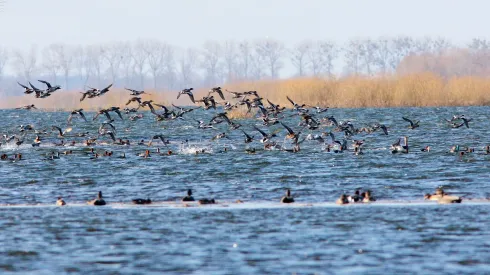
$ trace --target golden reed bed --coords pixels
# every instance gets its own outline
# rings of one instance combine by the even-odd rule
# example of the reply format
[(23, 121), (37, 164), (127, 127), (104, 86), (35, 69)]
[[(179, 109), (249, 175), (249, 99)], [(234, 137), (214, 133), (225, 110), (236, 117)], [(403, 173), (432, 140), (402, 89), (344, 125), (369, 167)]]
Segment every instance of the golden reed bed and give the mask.
[[(281, 80), (269, 80), (229, 84), (221, 87), (225, 89), (241, 92), (251, 90), (257, 90), (262, 97), (269, 99), (273, 102), (282, 106), (291, 107), (285, 96), (289, 96), (297, 102), (315, 106), (344, 107), (352, 108), (375, 107), (398, 107), (455, 106), (490, 105), (490, 79), (470, 76), (466, 77), (455, 77), (448, 79), (444, 79), (432, 73), (424, 73), (414, 75), (382, 77), (351, 77), (339, 79), (327, 80), (316, 78), (300, 78)], [(79, 102), (80, 95), (79, 91), (63, 91), (54, 93), (51, 97), (44, 99), (36, 99), (31, 95), (5, 98), (0, 101), (0, 108), (12, 108), (33, 103), (40, 108), (48, 110), (71, 110), (77, 108), (82, 108), (90, 110), (112, 106), (123, 106), (130, 97), (128, 92), (120, 89), (113, 89), (101, 98), (89, 99)], [(182, 96), (178, 101), (176, 98), (177, 92), (169, 92), (163, 93), (148, 90), (152, 95), (144, 95), (142, 99), (147, 100), (151, 99), (159, 103), (168, 104), (173, 103), (183, 105), (191, 105), (188, 96)], [(207, 88), (195, 91), (196, 100), (207, 93)], [(238, 108), (236, 117), (247, 117), (246, 110)], [(225, 97), (231, 101), (231, 94), (225, 92)], [(219, 98), (215, 95), (217, 102), (223, 102)], [(19, 95), (23, 91), (19, 87)]]

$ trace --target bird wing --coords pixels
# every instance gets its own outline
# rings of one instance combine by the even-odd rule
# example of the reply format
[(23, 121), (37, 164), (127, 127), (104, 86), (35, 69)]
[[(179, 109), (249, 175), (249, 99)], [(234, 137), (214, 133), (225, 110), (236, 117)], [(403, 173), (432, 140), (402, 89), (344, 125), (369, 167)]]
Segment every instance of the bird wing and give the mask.
[(40, 89), (36, 88), (30, 81), (29, 84), (33, 90), (34, 89), (36, 91), (40, 91)]
[(115, 113), (116, 111), (116, 114), (122, 119), (120, 120), (124, 120), (119, 110), (114, 110)]
[(293, 130), (282, 122), (280, 122), (281, 125), (286, 128), (289, 133), (290, 134), (294, 135), (295, 134)]
[(268, 136), (265, 132), (261, 130), (257, 127), (255, 125), (253, 126), (255, 130), (256, 130), (264, 137), (268, 137)]
[(18, 82), (17, 82), (20, 86), (26, 89), (30, 89), (30, 88)]
[(403, 117), (402, 118), (402, 119), (410, 123), (411, 125), (412, 127), (413, 125), (413, 121), (407, 118)]
[(258, 105), (259, 108), (262, 113), (263, 113), (264, 117), (267, 117), (268, 115), (267, 111), (264, 107), (263, 105)]
[(70, 114), (68, 118), (68, 124), (70, 124), (72, 120), (73, 116), (73, 114)]
[(81, 117), (86, 121), (87, 121), (87, 120), (84, 114), (80, 111), (78, 112)]
[(218, 88), (217, 92), (222, 99), (225, 100), (224, 96), (220, 88), (219, 90)]
[(63, 133), (60, 127), (54, 126), (52, 126), (52, 129), (55, 130), (59, 131), (61, 137), (63, 134)]
[(43, 83), (48, 87), (46, 88), (51, 89), (52, 87), (50, 83), (46, 81), (42, 80), (38, 80), (39, 82)]

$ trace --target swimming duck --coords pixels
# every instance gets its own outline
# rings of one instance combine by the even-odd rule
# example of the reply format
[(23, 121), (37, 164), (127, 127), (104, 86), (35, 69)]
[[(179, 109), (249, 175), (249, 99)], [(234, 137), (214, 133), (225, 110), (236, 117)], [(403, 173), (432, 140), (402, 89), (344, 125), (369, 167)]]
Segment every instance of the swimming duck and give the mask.
[(214, 204), (216, 203), (214, 199), (201, 199), (197, 202), (200, 204)]
[(134, 199), (132, 200), (133, 204), (150, 204), (152, 203), (151, 199), (147, 198), (148, 199), (143, 199), (137, 198), (139, 199)]
[(339, 197), (340, 198), (336, 200), (336, 204), (342, 205), (350, 203), (349, 202), (349, 201), (346, 195), (344, 194), (343, 194)]
[(355, 191), (354, 195), (351, 195), (347, 196), (347, 201), (351, 203), (356, 202), (361, 202), (363, 198), (362, 198), (360, 194), (360, 190), (359, 189)]
[(436, 188), (436, 189), (434, 194), (426, 194), (424, 195), (424, 199), (433, 200), (437, 200), (441, 199), (444, 195), (447, 195), (441, 187)]
[(151, 157), (150, 152), (149, 150), (145, 150), (145, 152), (143, 153), (138, 154), (139, 157), (147, 158)]
[(405, 145), (401, 145), (401, 138), (399, 139), (393, 144), (392, 145), (390, 149), (393, 154), (401, 152), (402, 153), (408, 153), (409, 151), (408, 138), (406, 135), (404, 138), (403, 136), (404, 144)]
[(86, 202), (88, 203), (86, 204), (98, 206), (106, 205), (106, 203), (104, 199), (103, 198), (102, 193), (103, 192), (99, 191), (96, 199)]
[(188, 189), (187, 194), (187, 196), (183, 197), (181, 201), (183, 202), (194, 201), (195, 201), (193, 197), (192, 196), (192, 190), (190, 189)]
[(61, 198), (63, 197), (58, 197), (57, 202), (56, 200), (56, 205), (58, 206), (62, 206), (66, 205), (66, 202)]
[(292, 203), (294, 202), (294, 198), (291, 195), (290, 189), (287, 189), (286, 192), (286, 196), (282, 197), (281, 199), (281, 203)]
[(458, 203), (461, 203), (462, 201), (462, 197), (448, 195), (444, 195), (439, 199), (436, 201), (440, 204)]
[(377, 200), (375, 198), (371, 196), (371, 192), (369, 189), (367, 192), (366, 190), (363, 200), (364, 203), (368, 202), (372, 202)]

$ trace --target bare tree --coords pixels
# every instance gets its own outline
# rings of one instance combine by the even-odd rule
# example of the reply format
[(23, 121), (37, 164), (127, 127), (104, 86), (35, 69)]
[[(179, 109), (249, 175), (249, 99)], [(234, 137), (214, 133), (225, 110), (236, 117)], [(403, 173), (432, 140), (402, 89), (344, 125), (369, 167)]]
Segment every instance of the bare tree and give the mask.
[(157, 40), (149, 40), (144, 42), (144, 45), (143, 49), (147, 56), (147, 60), (148, 66), (153, 78), (154, 84), (154, 88), (157, 89), (157, 81), (158, 77), (164, 74), (171, 77), (167, 78), (169, 79), (173, 78), (171, 76), (174, 72), (174, 66), (173, 55), (174, 51), (172, 46), (166, 43), (161, 42)]
[(164, 56), (163, 65), (164, 69), (163, 70), (163, 79), (165, 83), (166, 88), (169, 90), (176, 88), (176, 81), (177, 77), (176, 75), (177, 73), (175, 55), (175, 47), (167, 44), (166, 53)]
[(9, 52), (7, 49), (0, 47), (0, 81), (1, 81), (3, 74), (4, 69), (6, 64), (8, 63), (9, 59)]
[(312, 44), (311, 41), (305, 41), (298, 44), (291, 50), (290, 51), (291, 57), (290, 57), (293, 64), (296, 68), (298, 77), (299, 76), (304, 76), (306, 72), (307, 61), (308, 55), (312, 48)]
[(144, 49), (144, 41), (140, 40), (139, 40), (134, 43), (131, 51), (131, 55), (133, 62), (135, 71), (138, 76), (139, 76), (140, 80), (139, 87), (142, 89), (144, 89), (145, 70), (147, 65), (147, 55)]
[(110, 75), (112, 83), (116, 83), (118, 75), (123, 57), (124, 45), (122, 42), (115, 42), (113, 43), (109, 43), (104, 46), (102, 52), (102, 57), (107, 65), (107, 70)]
[(221, 71), (222, 62), (221, 58), (222, 50), (220, 45), (216, 42), (212, 41), (208, 41), (203, 45), (202, 58), (202, 67), (205, 72), (205, 80), (207, 85), (213, 86), (220, 82), (219, 78)]
[(266, 62), (261, 54), (258, 54), (255, 49), (251, 54), (249, 58), (250, 64), (250, 74), (252, 79), (254, 80), (258, 80), (262, 79), (265, 75), (265, 66)]
[(489, 66), (488, 66), (490, 58), (490, 41), (484, 39), (474, 38), (468, 45), (471, 57), (469, 74), (484, 75), (488, 73)]
[(379, 71), (381, 74), (385, 74), (389, 72), (390, 69), (389, 64), (392, 52), (391, 49), (391, 40), (386, 38), (379, 38), (376, 42), (377, 46), (374, 52), (375, 61)]
[(42, 54), (42, 65), (44, 69), (51, 77), (51, 81), (55, 83), (57, 82), (57, 75), (59, 70), (59, 66), (57, 61), (56, 52), (54, 44), (53, 44), (43, 49)]
[[(404, 36), (400, 36), (395, 38), (392, 40), (392, 51), (390, 65), (393, 70), (395, 71), (402, 59), (408, 56), (416, 51), (416, 46), (414, 41), (412, 38)], [(417, 46), (420, 47), (420, 44)]]
[(249, 79), (250, 75), (250, 65), (253, 52), (253, 50), (249, 42), (246, 41), (242, 41), (238, 46), (238, 63), (237, 68), (238, 74), (240, 79), (245, 80)]
[(432, 49), (433, 47), (433, 52), (439, 55), (440, 55), (448, 51), (452, 46), (452, 45), (451, 41), (447, 39), (442, 37), (437, 37), (439, 38), (434, 39)]
[(322, 54), (324, 60), (323, 65), (324, 67), (323, 72), (329, 76), (332, 76), (334, 67), (333, 63), (335, 59), (337, 59), (339, 54), (339, 50), (337, 46), (332, 42), (328, 41), (322, 41), (320, 42), (319, 43), (319, 49)]
[(359, 75), (361, 73), (362, 59), (361, 61), (363, 50), (362, 41), (358, 39), (351, 39), (348, 43), (344, 49), (344, 56), (346, 65), (346, 69), (345, 71), (349, 74), (355, 75)]
[(311, 72), (314, 76), (318, 76), (325, 75), (332, 76), (334, 67), (333, 62), (338, 56), (339, 51), (337, 47), (333, 42), (329, 41), (317, 41), (313, 43), (312, 42), (310, 50), (307, 53), (306, 60), (309, 68)]
[(132, 82), (132, 78), (134, 74), (135, 70), (134, 61), (132, 57), (132, 50), (131, 43), (127, 42), (123, 42), (122, 44), (121, 42), (121, 54), (120, 69), (124, 78), (124, 84), (126, 87), (131, 86)]
[(283, 67), (283, 63), (281, 59), (283, 55), (285, 49), (283, 43), (279, 41), (267, 38), (269, 39), (258, 41), (255, 46), (256, 46), (256, 53), (261, 56), (261, 58), (267, 65), (269, 69), (270, 77), (274, 79), (278, 77), (280, 69)]
[(68, 80), (73, 64), (74, 60), (73, 49), (69, 46), (62, 44), (53, 44), (49, 47), (51, 47), (54, 54), (55, 60), (57, 64), (58, 70), (62, 72), (64, 77), (65, 83), (65, 89), (69, 89), (68, 84), (69, 80)]
[(187, 87), (192, 86), (193, 82), (197, 75), (196, 71), (199, 63), (199, 55), (196, 49), (189, 48), (184, 50), (180, 59), (179, 60), (179, 72), (181, 76), (181, 82), (182, 87)]
[(87, 51), (84, 47), (80, 46), (79, 46), (74, 49), (73, 54), (73, 61), (76, 73), (83, 84), (86, 85), (91, 75), (91, 73), (88, 56), (87, 55)]
[(37, 68), (37, 49), (35, 46), (31, 46), (31, 48), (28, 52), (24, 53), (20, 51), (15, 51), (14, 54), (13, 65), (17, 72), (22, 75), (26, 79), (24, 80), (30, 81), (31, 79), (32, 74), (34, 73)]
[(378, 45), (373, 40), (369, 39), (365, 39), (360, 41), (359, 40), (360, 46), (360, 59), (365, 71), (366, 75), (372, 76), (374, 72), (376, 64), (377, 66), (376, 53)]
[(225, 41), (223, 47), (223, 55), (226, 69), (227, 81), (227, 82), (231, 82), (237, 79), (237, 75), (238, 65), (237, 63), (238, 59), (237, 44), (233, 41)]
[(104, 49), (102, 46), (98, 45), (94, 45), (92, 46), (88, 46), (86, 52), (88, 60), (88, 66), (90, 70), (95, 76), (97, 80), (97, 86), (101, 86), (102, 85), (101, 80), (102, 74), (104, 70), (104, 59), (103, 57)]

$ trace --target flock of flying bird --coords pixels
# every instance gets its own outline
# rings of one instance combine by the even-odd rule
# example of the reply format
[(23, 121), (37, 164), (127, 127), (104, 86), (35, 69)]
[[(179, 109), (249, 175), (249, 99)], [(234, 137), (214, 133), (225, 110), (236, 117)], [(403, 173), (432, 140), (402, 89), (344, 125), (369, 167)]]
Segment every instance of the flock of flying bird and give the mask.
[[(35, 133), (35, 138), (32, 147), (41, 146), (43, 140), (54, 132), (61, 142), (53, 145), (62, 146), (74, 146), (81, 143), (90, 147), (91, 160), (103, 156), (112, 156), (112, 151), (106, 151), (102, 154), (94, 150), (93, 146), (100, 145), (132, 145), (151, 146), (154, 140), (160, 140), (169, 150), (163, 153), (158, 149), (156, 154), (172, 154), (172, 150), (168, 146), (171, 142), (164, 134), (156, 134), (150, 137), (149, 141), (131, 141), (125, 138), (118, 137), (112, 114), (115, 113), (119, 119), (124, 120), (123, 113), (127, 114), (129, 120), (136, 121), (144, 116), (138, 110), (147, 108), (157, 121), (187, 120), (190, 113), (198, 109), (209, 110), (216, 110), (209, 121), (199, 120), (192, 118), (196, 123), (196, 128), (202, 130), (212, 129), (218, 130), (217, 125), (222, 123), (228, 125), (228, 131), (221, 132), (211, 137), (212, 141), (223, 139), (231, 139), (229, 135), (230, 131), (239, 131), (244, 135), (244, 144), (250, 144), (256, 140), (263, 144), (263, 150), (278, 150), (296, 153), (301, 150), (300, 145), (307, 140), (322, 143), (325, 151), (338, 153), (348, 151), (348, 139), (352, 140), (352, 148), (355, 155), (363, 154), (362, 148), (364, 140), (352, 138), (362, 133), (369, 134), (380, 131), (382, 135), (389, 135), (388, 128), (385, 124), (375, 123), (358, 129), (349, 121), (338, 121), (332, 116), (321, 116), (328, 111), (328, 107), (302, 105), (288, 97), (286, 99), (292, 104), (290, 109), (262, 98), (257, 91), (234, 92), (217, 87), (210, 89), (208, 94), (200, 99), (196, 99), (193, 93), (193, 88), (184, 89), (178, 93), (177, 100), (182, 96), (187, 96), (193, 104), (203, 104), (199, 107), (181, 107), (172, 104), (172, 107), (156, 103), (151, 100), (143, 100), (141, 96), (148, 93), (141, 91), (125, 88), (131, 93), (124, 109), (116, 106), (98, 110), (93, 117), (92, 122), (102, 115), (107, 119), (100, 124), (96, 133), (85, 132), (70, 136), (76, 138), (83, 138), (83, 141), (64, 142), (72, 130), (73, 118), (78, 117), (84, 121), (88, 121), (83, 109), (77, 109), (69, 112), (67, 120), (68, 127), (64, 131), (60, 126), (54, 125), (48, 130), (35, 129), (34, 125), (20, 125), (16, 134), (4, 134), (0, 146), (13, 142), (18, 146), (23, 144), (28, 133)], [(228, 113), (241, 106), (261, 121), (261, 125), (255, 124), (248, 130), (236, 120), (231, 119)], [(25, 89), (24, 94), (35, 94), (36, 98), (47, 98), (54, 92), (62, 88), (58, 85), (51, 85), (48, 81), (38, 80), (47, 87), (43, 89), (36, 88), (30, 81), (28, 85), (18, 84)], [(112, 84), (100, 89), (90, 87), (87, 91), (83, 92), (80, 101), (102, 96), (110, 91)], [(447, 119), (448, 125), (453, 128), (470, 127), (471, 118), (461, 115), (455, 115), (451, 119)], [(399, 138), (390, 147), (391, 153), (409, 153), (408, 137)], [(275, 140), (280, 130), (268, 132), (262, 128), (277, 125), (286, 131), (285, 141), (281, 144)], [(300, 120), (297, 131), (283, 121), (291, 117), (298, 117)], [(409, 122), (408, 129), (414, 129), (419, 127), (420, 122), (402, 116), (402, 120)], [(22, 154), (15, 154), (12, 158), (2, 153), (1, 160), (22, 160)], [(452, 152), (464, 153), (471, 152), (471, 148), (462, 149), (458, 147), (451, 148)], [(61, 157), (59, 152), (52, 153), (47, 156), (45, 160), (53, 160)], [(151, 150), (146, 150), (138, 156), (146, 158), (151, 157)], [(247, 146), (245, 151), (250, 154), (254, 154), (258, 151), (253, 147)], [(312, 131), (328, 127), (332, 130), (316, 134)], [(29, 110), (37, 108), (32, 104), (17, 108)], [(230, 94), (235, 103), (225, 100), (225, 93)], [(195, 154), (208, 153), (204, 149), (196, 150)], [(337, 139), (335, 133), (340, 133), (345, 136), (341, 139)], [(250, 131), (254, 131), (260, 134), (260, 138), (256, 138)], [(423, 151), (430, 151), (430, 146), (419, 149)], [(291, 146), (286, 147), (286, 140), (290, 140)], [(341, 197), (341, 201), (348, 202), (347, 197)], [(62, 152), (66, 155), (71, 154), (72, 150)], [(490, 149), (487, 145), (486, 152), (490, 154)], [(218, 98), (224, 102), (216, 101), (215, 94)], [(126, 158), (124, 153), (118, 157)], [(288, 189), (287, 197), (291, 196)], [(104, 141), (104, 137), (111, 138)]]

